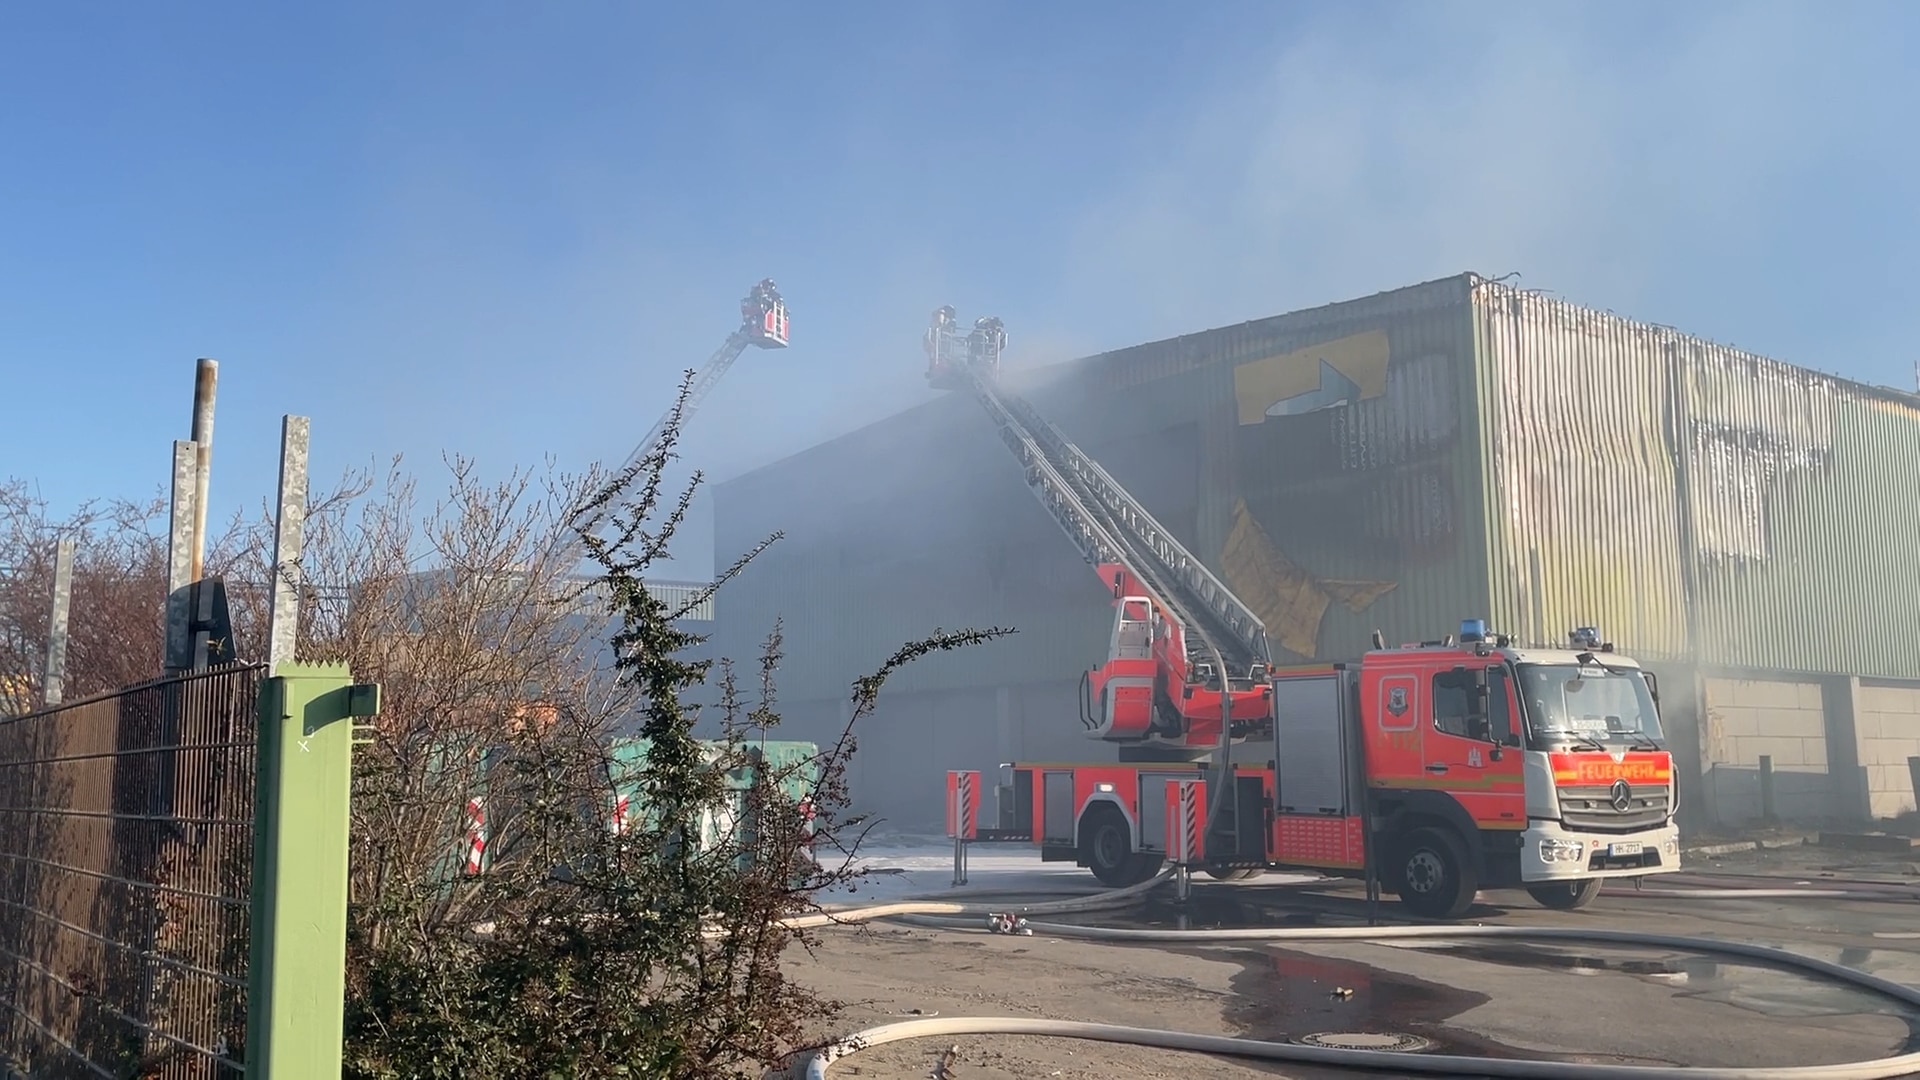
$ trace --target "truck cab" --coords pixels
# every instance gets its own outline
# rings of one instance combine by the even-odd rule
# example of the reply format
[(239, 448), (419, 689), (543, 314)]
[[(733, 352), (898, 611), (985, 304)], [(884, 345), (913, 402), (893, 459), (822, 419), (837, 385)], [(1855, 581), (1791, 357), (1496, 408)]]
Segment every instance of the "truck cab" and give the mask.
[(1674, 772), (1657, 704), (1657, 684), (1637, 663), (1612, 651), (1590, 627), (1575, 630), (1566, 648), (1521, 648), (1488, 633), (1480, 620), (1465, 621), (1458, 639), (1370, 651), (1360, 665), (1358, 712), (1364, 744), (1369, 808), (1375, 819), (1384, 881), (1417, 911), (1438, 916), (1458, 915), (1479, 887), (1520, 887), (1549, 908), (1580, 908), (1596, 895), (1605, 879), (1678, 870)]

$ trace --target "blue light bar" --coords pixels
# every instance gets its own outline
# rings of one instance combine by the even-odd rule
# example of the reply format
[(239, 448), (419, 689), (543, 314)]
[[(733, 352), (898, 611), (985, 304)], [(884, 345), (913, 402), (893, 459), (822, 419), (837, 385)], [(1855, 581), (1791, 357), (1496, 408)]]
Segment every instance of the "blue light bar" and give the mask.
[(1598, 648), (1601, 644), (1601, 635), (1597, 627), (1577, 627), (1570, 635), (1571, 643), (1577, 647)]
[(1485, 619), (1465, 619), (1460, 624), (1459, 639), (1462, 643), (1486, 640), (1487, 626)]

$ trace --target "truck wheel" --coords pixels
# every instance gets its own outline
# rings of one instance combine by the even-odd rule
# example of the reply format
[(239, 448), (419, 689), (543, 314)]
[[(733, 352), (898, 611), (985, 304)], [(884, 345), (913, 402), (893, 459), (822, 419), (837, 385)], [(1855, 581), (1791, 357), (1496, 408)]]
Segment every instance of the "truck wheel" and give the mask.
[(1165, 862), (1164, 856), (1151, 853), (1136, 853), (1133, 857), (1133, 863), (1128, 884), (1139, 884), (1151, 879), (1160, 872)]
[(1130, 830), (1121, 814), (1109, 806), (1099, 806), (1089, 812), (1083, 820), (1081, 828), (1081, 857), (1099, 882), (1114, 888), (1122, 888), (1145, 879), (1137, 877), (1141, 861), (1132, 850)]
[(1600, 893), (1603, 882), (1598, 877), (1564, 882), (1546, 883), (1528, 886), (1526, 890), (1533, 899), (1544, 907), (1557, 910), (1572, 910), (1585, 907)]
[(1471, 907), (1478, 892), (1478, 876), (1463, 847), (1450, 830), (1424, 828), (1416, 831), (1400, 846), (1396, 876), (1400, 884), (1398, 894), (1403, 904), (1419, 917), (1448, 920), (1457, 918)]

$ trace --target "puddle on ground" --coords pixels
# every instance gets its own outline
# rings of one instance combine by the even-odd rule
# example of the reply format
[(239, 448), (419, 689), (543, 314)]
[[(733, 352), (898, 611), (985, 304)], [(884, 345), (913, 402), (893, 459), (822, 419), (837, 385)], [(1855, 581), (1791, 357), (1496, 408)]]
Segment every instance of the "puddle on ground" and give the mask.
[(1223, 1017), (1240, 1028), (1242, 1036), (1283, 1042), (1322, 1032), (1416, 1035), (1432, 1042), (1424, 1052), (1508, 1059), (1533, 1059), (1537, 1056), (1449, 1026), (1447, 1021), (1490, 1000), (1489, 996), (1346, 960), (1281, 949), (1232, 950), (1231, 955), (1242, 964), (1242, 971), (1230, 981), (1236, 1000)]

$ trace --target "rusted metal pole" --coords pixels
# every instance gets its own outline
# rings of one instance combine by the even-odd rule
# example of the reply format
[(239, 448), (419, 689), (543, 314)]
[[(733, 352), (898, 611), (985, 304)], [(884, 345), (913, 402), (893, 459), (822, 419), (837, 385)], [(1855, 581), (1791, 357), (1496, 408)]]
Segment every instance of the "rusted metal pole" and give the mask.
[(47, 707), (56, 706), (62, 702), (68, 632), (73, 565), (75, 554), (75, 540), (71, 538), (60, 539), (57, 547), (44, 685), (44, 702)]
[(197, 363), (191, 431), (190, 437), (196, 448), (195, 506), (193, 521), (191, 557), (191, 580), (197, 583), (203, 578), (207, 511), (218, 364), (214, 359), (200, 358)]

